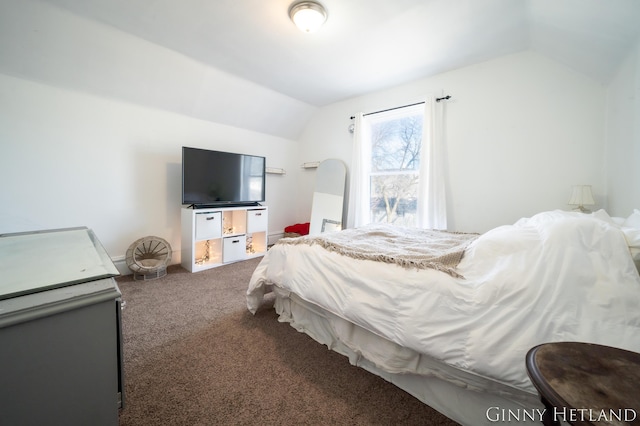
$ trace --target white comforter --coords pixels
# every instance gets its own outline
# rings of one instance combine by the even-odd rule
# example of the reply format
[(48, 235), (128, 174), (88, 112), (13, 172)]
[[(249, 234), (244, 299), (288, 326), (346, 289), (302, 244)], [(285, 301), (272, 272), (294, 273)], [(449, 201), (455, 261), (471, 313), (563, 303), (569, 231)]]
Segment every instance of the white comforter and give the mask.
[(457, 269), (464, 278), (456, 278), (435, 270), (419, 270), (367, 260), (356, 260), (327, 251), (318, 246), (294, 245), (275, 245), (266, 255), (254, 273), (247, 292), (248, 309), (254, 313), (259, 306), (267, 284), (277, 286), (395, 343), (429, 355), (450, 365), (519, 389), (534, 392), (525, 370), (525, 355), (530, 348), (540, 343), (554, 341), (579, 341), (603, 344), (640, 352), (640, 279), (621, 229), (592, 215), (555, 211), (542, 213), (509, 226), (498, 227), (482, 235), (469, 246)]

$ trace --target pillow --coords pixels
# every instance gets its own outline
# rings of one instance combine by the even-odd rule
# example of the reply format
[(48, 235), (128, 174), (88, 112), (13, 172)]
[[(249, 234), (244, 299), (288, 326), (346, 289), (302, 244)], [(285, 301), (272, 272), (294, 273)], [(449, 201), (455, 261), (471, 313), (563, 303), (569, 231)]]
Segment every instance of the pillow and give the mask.
[(600, 210), (593, 212), (592, 215), (594, 217), (609, 223), (615, 224), (615, 221), (610, 216), (604, 209), (600, 209)]
[(634, 212), (626, 219), (622, 225), (624, 227), (640, 229), (640, 210), (634, 208)]
[(618, 226), (622, 226), (624, 223), (626, 219), (627, 218), (617, 217), (611, 217), (612, 220), (614, 224)]
[[(635, 209), (633, 213), (627, 218), (621, 226), (621, 229), (624, 235), (630, 249), (637, 248), (635, 249), (640, 249), (640, 210)], [(634, 260), (640, 260), (640, 252), (634, 253), (634, 250), (632, 250), (632, 255), (634, 255)]]

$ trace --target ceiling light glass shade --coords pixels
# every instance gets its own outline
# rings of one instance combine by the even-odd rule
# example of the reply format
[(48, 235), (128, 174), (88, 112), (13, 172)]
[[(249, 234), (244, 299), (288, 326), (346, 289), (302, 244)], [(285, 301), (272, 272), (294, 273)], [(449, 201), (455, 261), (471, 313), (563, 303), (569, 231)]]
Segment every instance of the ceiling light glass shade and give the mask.
[(313, 1), (303, 1), (292, 5), (289, 10), (289, 16), (298, 28), (304, 32), (311, 33), (316, 31), (323, 25), (327, 18), (327, 13), (322, 5)]

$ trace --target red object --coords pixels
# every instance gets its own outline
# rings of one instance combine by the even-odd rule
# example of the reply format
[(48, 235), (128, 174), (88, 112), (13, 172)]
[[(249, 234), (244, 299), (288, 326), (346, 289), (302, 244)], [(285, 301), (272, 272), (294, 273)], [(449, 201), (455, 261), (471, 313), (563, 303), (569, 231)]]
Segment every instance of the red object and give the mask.
[(289, 233), (297, 233), (301, 235), (308, 235), (309, 233), (310, 223), (303, 223), (301, 224), (297, 224), (285, 227), (284, 232)]

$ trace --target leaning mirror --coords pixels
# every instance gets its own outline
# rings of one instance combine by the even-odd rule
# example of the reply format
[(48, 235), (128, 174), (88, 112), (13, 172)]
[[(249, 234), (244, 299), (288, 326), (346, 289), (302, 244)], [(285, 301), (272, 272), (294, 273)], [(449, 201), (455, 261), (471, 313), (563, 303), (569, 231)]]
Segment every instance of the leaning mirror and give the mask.
[(342, 221), (346, 172), (346, 167), (342, 161), (334, 159), (329, 159), (321, 162), (317, 169), (315, 189), (313, 197), (309, 235), (316, 235), (321, 233), (338, 231), (342, 229)]

